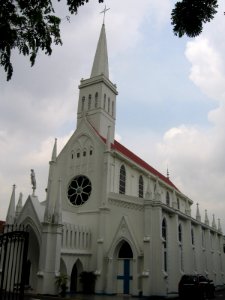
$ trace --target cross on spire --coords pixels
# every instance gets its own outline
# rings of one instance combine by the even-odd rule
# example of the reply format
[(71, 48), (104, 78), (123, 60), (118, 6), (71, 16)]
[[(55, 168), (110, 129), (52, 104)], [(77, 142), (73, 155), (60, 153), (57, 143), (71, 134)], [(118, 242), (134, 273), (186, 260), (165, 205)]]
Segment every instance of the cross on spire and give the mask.
[(106, 11), (107, 11), (111, 8), (106, 8), (106, 4), (104, 10), (99, 13), (103, 13), (103, 24), (105, 24), (105, 15)]

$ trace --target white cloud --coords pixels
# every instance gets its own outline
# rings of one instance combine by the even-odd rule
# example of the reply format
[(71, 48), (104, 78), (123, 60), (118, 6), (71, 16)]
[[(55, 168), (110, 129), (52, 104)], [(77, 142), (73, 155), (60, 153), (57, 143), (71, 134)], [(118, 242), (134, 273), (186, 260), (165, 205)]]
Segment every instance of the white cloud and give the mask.
[(192, 66), (191, 65), (190, 79), (209, 97), (216, 100), (225, 100), (225, 70), (223, 64), (223, 53), (218, 52), (214, 46), (210, 42), (208, 38), (200, 37), (195, 40), (187, 43), (186, 55)]
[[(25, 199), (32, 191), (30, 181), (30, 169), (35, 168), (38, 186), (37, 191), (41, 201), (45, 196), (44, 190), (47, 183), (48, 165), (55, 137), (60, 136), (58, 143), (64, 145), (76, 123), (76, 113), (78, 94), (78, 86), (80, 78), (89, 76), (102, 20), (100, 12), (104, 6), (92, 1), (79, 9), (78, 15), (71, 17), (71, 22), (62, 21), (63, 46), (54, 47), (51, 58), (40, 54), (34, 67), (30, 68), (28, 60), (14, 54), (14, 74), (11, 82), (5, 83), (5, 75), (1, 69), (0, 113), (0, 216), (4, 219), (13, 184), (17, 184), (17, 195), (22, 190)], [(136, 120), (136, 116), (146, 110), (151, 111), (151, 100), (143, 107), (136, 102), (130, 103), (130, 99), (119, 98), (120, 105), (135, 105), (132, 115), (120, 115), (117, 125), (121, 118), (126, 120), (131, 117), (137, 128), (132, 133), (124, 122), (121, 128), (117, 128), (117, 138), (126, 146), (139, 155), (164, 174), (168, 166), (172, 179), (183, 192), (201, 204), (202, 214), (206, 207), (210, 214), (214, 213), (222, 218), (225, 213), (224, 201), (225, 193), (225, 157), (223, 151), (225, 147), (225, 107), (224, 103), (225, 69), (224, 15), (218, 14), (214, 21), (207, 26), (202, 36), (189, 42), (185, 53), (190, 65), (190, 79), (204, 96), (212, 98), (218, 107), (208, 113), (209, 124), (205, 127), (196, 124), (175, 124), (166, 130), (162, 137), (155, 131), (154, 124), (150, 128), (148, 119), (142, 128)], [(106, 27), (109, 56), (121, 69), (127, 68), (123, 81), (128, 81), (127, 88), (133, 87), (152, 97), (152, 80), (143, 80), (150, 74), (145, 71), (151, 71), (154, 76), (161, 72), (164, 80), (158, 87), (160, 98), (157, 115), (162, 124), (164, 119), (162, 111), (163, 101), (167, 100), (165, 85), (169, 87), (172, 83), (172, 77), (179, 77), (182, 66), (177, 66), (177, 58), (175, 38), (161, 35), (151, 43), (152, 30), (161, 33), (170, 26), (170, 11), (174, 2), (169, 0), (143, 0), (139, 3), (135, 0), (109, 0), (106, 5), (111, 8), (106, 17)], [(124, 58), (134, 49), (138, 50), (148, 44), (157, 52), (161, 45), (165, 46), (170, 44), (170, 54), (165, 47), (156, 69), (151, 57), (141, 57), (141, 52), (135, 56), (136, 62), (124, 62)], [(61, 1), (58, 9), (62, 16), (69, 14)], [(172, 61), (170, 70), (165, 71), (165, 60)], [(118, 82), (115, 72), (112, 80), (120, 85), (124, 82)], [(223, 12), (224, 1), (219, 1)], [(109, 64), (113, 72), (115, 65)], [(121, 95), (127, 94), (121, 89)], [(138, 70), (135, 66), (142, 66)], [(173, 73), (176, 68), (179, 72)], [(129, 76), (132, 71), (133, 77)], [(183, 93), (187, 92), (184, 88)]]

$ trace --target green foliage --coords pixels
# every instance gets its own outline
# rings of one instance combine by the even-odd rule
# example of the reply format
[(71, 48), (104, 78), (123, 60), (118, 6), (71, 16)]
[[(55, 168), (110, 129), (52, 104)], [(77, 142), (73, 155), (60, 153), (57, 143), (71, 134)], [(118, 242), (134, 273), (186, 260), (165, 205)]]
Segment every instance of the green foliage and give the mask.
[[(35, 63), (38, 51), (44, 51), (44, 54), (51, 55), (52, 51), (52, 44), (62, 44), (60, 33), (60, 18), (55, 15), (52, 0), (2, 0), (0, 7), (0, 64), (4, 69), (7, 75), (7, 80), (11, 79), (13, 72), (13, 68), (11, 60), (12, 49), (18, 49), (20, 54), (29, 57), (32, 67)], [(198, 35), (202, 32), (203, 24), (210, 21), (214, 16), (218, 7), (217, 0), (181, 0), (176, 3), (171, 15), (172, 22), (174, 33), (180, 37), (185, 34), (190, 37), (194, 37)], [(67, 0), (67, 6), (71, 14), (77, 14), (79, 7), (90, 1), (88, 0)], [(105, 0), (98, 0), (99, 4)]]
[(67, 288), (68, 290), (67, 284), (68, 280), (68, 276), (64, 274), (62, 274), (56, 278), (56, 284), (59, 289), (60, 287), (60, 292), (61, 296), (63, 296), (64, 297), (66, 293)]
[(171, 15), (172, 22), (173, 28), (174, 33), (180, 37), (181, 37), (185, 34), (190, 37), (194, 37), (199, 35), (202, 31), (203, 27), (203, 23), (210, 22), (214, 17), (217, 11), (216, 8), (218, 7), (217, 0), (183, 0), (176, 3)]
[[(29, 57), (32, 66), (34, 65), (38, 52), (43, 50), (46, 55), (51, 55), (52, 51), (52, 44), (63, 44), (60, 35), (60, 23), (61, 21), (59, 17), (55, 16), (53, 6), (51, 0), (2, 0), (0, 6), (0, 64), (4, 69), (7, 74), (7, 80), (11, 79), (13, 72), (13, 68), (11, 60), (12, 49), (18, 49), (19, 53)], [(78, 8), (89, 0), (67, 0), (68, 9), (72, 14), (77, 12)], [(99, 3), (104, 1), (102, 0), (98, 0)]]

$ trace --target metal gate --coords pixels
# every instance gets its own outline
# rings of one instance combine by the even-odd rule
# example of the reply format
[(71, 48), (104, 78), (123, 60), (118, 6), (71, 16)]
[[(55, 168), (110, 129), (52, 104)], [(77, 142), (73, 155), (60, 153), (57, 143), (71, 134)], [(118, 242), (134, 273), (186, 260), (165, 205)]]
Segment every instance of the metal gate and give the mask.
[(29, 234), (25, 227), (20, 225), (6, 225), (4, 233), (0, 237), (0, 300), (23, 300), (24, 295), (24, 291), (26, 271), (26, 265), (28, 249), (28, 244)]

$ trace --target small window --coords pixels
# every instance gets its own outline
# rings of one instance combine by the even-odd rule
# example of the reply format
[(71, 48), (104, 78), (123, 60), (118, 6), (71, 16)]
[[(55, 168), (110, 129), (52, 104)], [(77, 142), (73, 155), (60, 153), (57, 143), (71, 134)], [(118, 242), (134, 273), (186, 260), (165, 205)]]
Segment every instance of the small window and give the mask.
[(177, 207), (179, 211), (180, 209), (180, 200), (181, 199), (177, 198)]
[(114, 101), (112, 101), (112, 116), (114, 116)]
[(95, 96), (95, 108), (99, 107), (98, 106), (98, 93), (96, 91)]
[(74, 157), (74, 153), (72, 151), (71, 156), (72, 160)]
[(191, 231), (191, 237), (192, 245), (196, 244), (195, 243), (194, 236), (194, 230), (192, 226)]
[(167, 236), (167, 226), (165, 218), (163, 218), (162, 225), (162, 237), (166, 242)]
[(85, 158), (86, 154), (86, 151), (83, 151), (83, 155)]
[(83, 95), (82, 100), (82, 107), (81, 109), (83, 112), (84, 108), (85, 102), (85, 97)]
[(141, 174), (139, 177), (139, 198), (143, 198), (144, 190), (144, 186), (143, 177)]
[(182, 228), (181, 224), (179, 224), (178, 229), (178, 239), (181, 244), (182, 242)]
[(92, 108), (91, 107), (91, 95), (89, 95), (88, 102), (88, 109)]
[(126, 190), (126, 171), (124, 165), (122, 165), (120, 169), (119, 187), (119, 193), (121, 194), (125, 194)]
[(106, 105), (106, 94), (104, 94), (104, 97), (103, 108), (105, 111)]
[(93, 153), (93, 150), (91, 148), (90, 150), (90, 155), (94, 154)]
[(78, 159), (80, 157), (80, 153), (78, 151), (77, 156)]
[(167, 219), (163, 218), (162, 225), (162, 231), (163, 247), (163, 267), (165, 272), (167, 272), (167, 227), (166, 220)]
[(166, 193), (166, 204), (169, 205), (170, 205), (170, 198), (168, 190)]
[(108, 98), (108, 114), (110, 111), (110, 98)]

